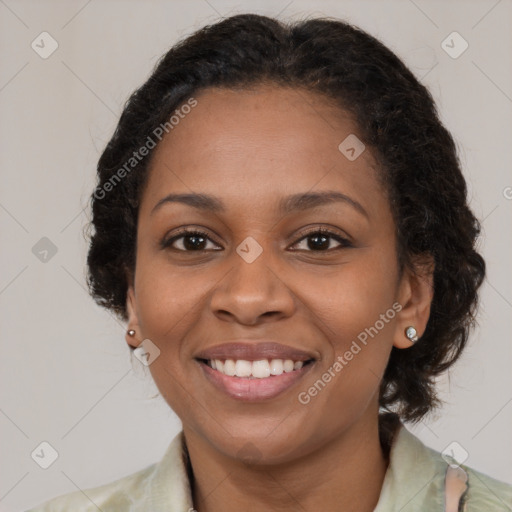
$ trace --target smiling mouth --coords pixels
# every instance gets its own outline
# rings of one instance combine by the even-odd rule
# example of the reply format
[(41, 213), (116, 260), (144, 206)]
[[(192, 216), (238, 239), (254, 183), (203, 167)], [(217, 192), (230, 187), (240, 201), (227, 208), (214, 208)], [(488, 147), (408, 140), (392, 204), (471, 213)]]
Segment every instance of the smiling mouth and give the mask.
[(264, 359), (252, 361), (241, 359), (197, 359), (202, 363), (223, 375), (231, 377), (237, 377), (247, 379), (265, 379), (271, 377), (276, 377), (286, 373), (290, 373), (295, 372), (312, 363), (314, 359), (309, 359), (305, 361), (295, 361), (291, 359)]

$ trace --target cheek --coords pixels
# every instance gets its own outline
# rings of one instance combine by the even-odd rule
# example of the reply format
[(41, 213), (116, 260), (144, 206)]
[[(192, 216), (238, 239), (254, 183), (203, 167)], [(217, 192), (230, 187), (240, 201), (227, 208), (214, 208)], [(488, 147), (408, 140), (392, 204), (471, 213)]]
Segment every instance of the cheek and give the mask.
[(198, 310), (201, 306), (201, 298), (206, 292), (206, 286), (202, 287), (200, 283), (204, 283), (206, 276), (196, 279), (189, 275), (185, 278), (178, 272), (171, 270), (169, 265), (159, 261), (159, 258), (146, 258), (143, 253), (137, 263), (135, 286), (139, 326), (144, 335), (167, 350), (171, 347), (174, 352), (180, 348), (179, 343), (171, 343), (180, 340), (188, 323), (196, 316)]
[(322, 374), (318, 383), (318, 375), (308, 381), (309, 391), (305, 389), (312, 402), (316, 401), (316, 407), (322, 408), (325, 414), (339, 414), (340, 404), (353, 414), (362, 411), (377, 391), (392, 347), (398, 305), (395, 294), (398, 276), (395, 260), (391, 256), (387, 262), (380, 253), (380, 258), (362, 257), (340, 268), (335, 278), (322, 283), (321, 290), (312, 287), (313, 281), (304, 281), (303, 289), (319, 290), (309, 295), (308, 302), (318, 320), (318, 324), (330, 346), (326, 359), (322, 363)]
[(186, 282), (175, 272), (171, 272), (168, 266), (156, 263), (148, 264), (143, 255), (137, 261), (135, 286), (139, 326), (143, 337), (149, 339), (158, 347), (159, 355), (149, 367), (153, 379), (162, 396), (177, 415), (183, 420), (188, 417), (188, 411), (198, 409), (186, 384), (188, 378), (190, 359), (187, 361), (186, 345), (183, 341), (190, 329), (190, 325), (197, 316), (197, 308), (200, 307), (199, 292), (197, 286), (191, 286), (190, 279)]
[[(368, 251), (362, 250), (346, 264), (338, 267), (327, 276), (322, 277), (306, 276), (301, 279), (301, 289), (304, 294), (304, 302), (314, 311), (333, 347), (338, 352), (343, 351), (362, 332), (378, 323), (379, 336), (389, 337), (396, 312), (391, 308), (396, 299), (398, 272), (392, 251), (380, 251), (368, 249)], [(380, 317), (385, 314), (391, 309), (383, 322)]]
[(189, 384), (190, 378), (190, 365), (194, 364), (191, 355), (193, 348), (187, 340), (191, 337), (187, 337), (197, 323), (205, 306), (205, 300), (218, 279), (203, 270), (197, 269), (193, 272), (189, 269), (180, 272), (172, 268), (168, 263), (153, 255), (146, 255), (142, 250), (137, 256), (137, 263), (135, 283), (138, 321), (142, 336), (151, 340), (160, 350), (159, 356), (149, 367), (154, 381), (165, 400), (181, 419), (187, 418), (191, 410), (196, 410), (198, 405), (194, 402)]

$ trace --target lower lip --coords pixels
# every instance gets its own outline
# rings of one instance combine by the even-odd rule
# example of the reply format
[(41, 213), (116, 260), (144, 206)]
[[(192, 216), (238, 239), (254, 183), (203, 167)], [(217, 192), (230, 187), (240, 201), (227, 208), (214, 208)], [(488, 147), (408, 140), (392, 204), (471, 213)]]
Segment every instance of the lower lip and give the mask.
[(314, 363), (313, 361), (300, 369), (278, 375), (260, 379), (258, 378), (248, 378), (229, 376), (223, 374), (213, 369), (204, 362), (200, 361), (198, 362), (207, 379), (218, 389), (232, 398), (244, 401), (256, 401), (272, 399), (294, 386), (310, 369)]

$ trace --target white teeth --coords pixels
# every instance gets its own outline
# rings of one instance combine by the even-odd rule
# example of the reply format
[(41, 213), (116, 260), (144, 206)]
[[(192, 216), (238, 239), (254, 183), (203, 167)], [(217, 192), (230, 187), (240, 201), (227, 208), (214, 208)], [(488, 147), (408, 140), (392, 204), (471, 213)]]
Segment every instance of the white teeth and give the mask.
[(293, 371), (294, 367), (294, 362), (291, 360), (287, 359), (286, 361), (285, 359), (283, 366), (284, 372), (289, 372)]
[(252, 376), (258, 378), (265, 378), (270, 376), (270, 366), (268, 361), (266, 360), (261, 360), (257, 361), (252, 362)]
[(251, 376), (252, 364), (250, 361), (242, 360), (237, 360), (235, 364), (235, 375), (238, 377), (247, 377)]
[(270, 374), (273, 375), (281, 375), (283, 372), (283, 361), (279, 359), (272, 359), (270, 363)]
[(273, 359), (269, 361), (265, 359), (254, 361), (228, 359), (224, 361), (216, 359), (207, 361), (211, 368), (225, 375), (248, 378), (266, 378), (271, 376), (278, 376), (284, 373), (289, 373), (295, 370), (299, 370), (305, 365), (303, 361), (294, 361), (290, 359)]
[(229, 376), (234, 376), (236, 372), (235, 371), (235, 363), (233, 360), (229, 359), (225, 361), (224, 366), (222, 373)]

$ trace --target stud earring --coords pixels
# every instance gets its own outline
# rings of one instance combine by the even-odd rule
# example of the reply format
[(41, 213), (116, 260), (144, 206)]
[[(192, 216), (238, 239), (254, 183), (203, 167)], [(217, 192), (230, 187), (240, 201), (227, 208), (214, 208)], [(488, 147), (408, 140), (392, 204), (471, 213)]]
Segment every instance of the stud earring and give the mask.
[(405, 329), (405, 336), (413, 343), (415, 343), (419, 340), (416, 329), (412, 326), (410, 326)]
[(131, 329), (127, 331), (127, 334), (131, 337), (133, 337), (135, 335), (136, 331), (132, 329)]

